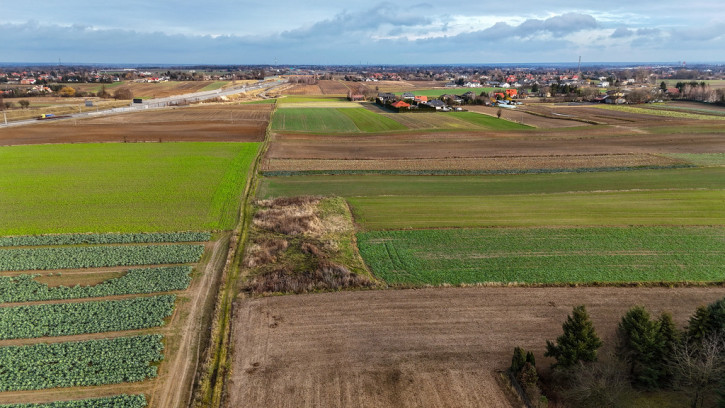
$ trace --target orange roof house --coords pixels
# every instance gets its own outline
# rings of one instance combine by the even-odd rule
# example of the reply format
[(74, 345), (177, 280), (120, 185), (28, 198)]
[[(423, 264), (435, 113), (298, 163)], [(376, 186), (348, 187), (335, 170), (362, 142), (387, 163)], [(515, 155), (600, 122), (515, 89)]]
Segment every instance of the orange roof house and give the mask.
[(411, 105), (405, 102), (401, 101), (398, 101), (394, 103), (390, 106), (400, 109), (403, 108), (409, 108)]

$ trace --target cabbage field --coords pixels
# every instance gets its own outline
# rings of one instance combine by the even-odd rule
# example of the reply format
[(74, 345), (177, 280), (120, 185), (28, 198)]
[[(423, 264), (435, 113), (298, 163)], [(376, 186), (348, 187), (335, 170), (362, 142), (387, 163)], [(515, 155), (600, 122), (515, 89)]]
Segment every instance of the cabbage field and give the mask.
[(160, 295), (159, 296), (143, 297), (119, 300), (69, 303), (45, 304), (0, 308), (0, 339), (9, 339), (63, 336), (114, 331), (131, 330), (161, 326), (166, 318), (173, 313), (176, 295)]
[(72, 299), (133, 294), (140, 294), (180, 290), (186, 289), (191, 281), (190, 274), (193, 268), (189, 266), (173, 266), (169, 267), (129, 269), (124, 276), (107, 280), (95, 285), (57, 286), (53, 287), (35, 280), (38, 274), (23, 274), (15, 276), (0, 276), (0, 303), (9, 302), (24, 302), (50, 300)]
[(157, 367), (152, 364), (163, 360), (163, 351), (162, 335), (156, 334), (85, 341), (0, 347), (0, 391), (34, 390), (57, 387), (86, 386), (140, 381), (157, 376)]
[(171, 232), (169, 233), (126, 233), (128, 234), (114, 233), (64, 234), (40, 235), (14, 236), (0, 237), (0, 247), (19, 246), (38, 246), (61, 245), (96, 244), (150, 243), (173, 242), (202, 242), (211, 240), (211, 233), (207, 232)]
[(144, 395), (119, 395), (117, 396), (67, 401), (62, 401), (47, 403), (40, 403), (36, 404), (32, 403), (0, 404), (0, 408), (142, 408), (147, 406), (147, 401)]
[(0, 271), (35, 270), (84, 268), (118, 266), (197, 262), (203, 253), (204, 245), (184, 244), (161, 244), (159, 245), (88, 246), (21, 248), (0, 249)]

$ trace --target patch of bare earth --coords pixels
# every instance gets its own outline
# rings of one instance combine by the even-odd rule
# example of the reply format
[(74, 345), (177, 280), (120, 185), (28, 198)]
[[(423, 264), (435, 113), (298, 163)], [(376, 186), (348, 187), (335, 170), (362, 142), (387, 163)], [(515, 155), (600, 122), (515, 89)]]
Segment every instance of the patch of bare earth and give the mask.
[(617, 154), (700, 153), (725, 153), (725, 144), (721, 133), (704, 133), (648, 134), (635, 133), (625, 128), (605, 127), (592, 127), (585, 129), (560, 129), (555, 132), (543, 130), (520, 132), (417, 132), (389, 134), (370, 134), (350, 136), (309, 135), (295, 134), (275, 135), (266, 158), (303, 159), (422, 159), (467, 158), (501, 156), (594, 155)]
[(535, 352), (538, 364), (546, 367), (551, 361), (543, 357), (546, 339), (555, 339), (561, 332), (561, 324), (575, 305), (585, 303), (598, 332), (605, 342), (611, 342), (618, 321), (628, 308), (636, 304), (645, 305), (654, 316), (665, 310), (672, 312), (676, 323), (682, 327), (698, 305), (706, 304), (725, 296), (725, 288), (547, 288), (489, 287), (485, 288), (438, 288), (434, 289), (344, 292), (240, 300), (236, 306), (233, 319), (233, 372), (227, 384), (227, 406), (288, 407), (511, 407), (495, 377), (497, 369), (508, 367), (514, 345)]
[(65, 120), (12, 128), (0, 129), (0, 145), (44, 144), (51, 143), (129, 142), (207, 141), (225, 141), (251, 142), (263, 140), (271, 112), (271, 105), (210, 105), (113, 115), (104, 117), (78, 120)]

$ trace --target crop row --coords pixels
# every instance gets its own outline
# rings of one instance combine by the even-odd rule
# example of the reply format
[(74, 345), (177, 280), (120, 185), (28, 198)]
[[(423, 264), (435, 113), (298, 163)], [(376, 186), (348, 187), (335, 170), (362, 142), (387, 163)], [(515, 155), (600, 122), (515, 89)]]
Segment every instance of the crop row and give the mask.
[(701, 120), (725, 120), (725, 117), (707, 115), (703, 114), (690, 113), (670, 110), (652, 109), (628, 106), (600, 105), (596, 107), (606, 109), (619, 111), (638, 114), (644, 114), (668, 117)]
[(0, 405), (0, 408), (143, 408), (147, 406), (147, 400), (143, 394), (137, 395), (128, 395), (124, 394), (116, 396), (87, 399), (81, 400), (61, 401), (46, 403), (24, 403), (4, 404)]
[(207, 232), (172, 232), (168, 233), (108, 233), (74, 234), (34, 235), (22, 236), (16, 236), (0, 237), (0, 247), (13, 246), (38, 246), (88, 244), (105, 244), (138, 243), (181, 242), (202, 242), (211, 240), (211, 234)]
[(184, 244), (160, 244), (156, 245), (91, 246), (65, 247), (19, 248), (0, 249), (0, 270), (33, 270), (79, 268), (160, 264), (197, 262), (202, 256), (204, 249), (204, 245)]
[(34, 390), (57, 387), (86, 386), (140, 381), (157, 376), (157, 367), (150, 364), (163, 360), (163, 344), (161, 335), (143, 335), (139, 336), (91, 340), (87, 341), (0, 347), (0, 391)]
[(77, 285), (73, 287), (61, 286), (52, 287), (37, 281), (33, 278), (41, 275), (33, 274), (25, 274), (9, 277), (0, 275), (0, 303), (11, 302), (23, 302), (98, 297), (131, 294), (139, 294), (180, 290), (185, 290), (191, 282), (190, 274), (192, 270), (192, 266), (172, 266), (168, 267), (132, 269), (122, 276), (110, 279), (93, 286), (83, 286)]
[(114, 331), (132, 330), (160, 326), (164, 324), (164, 319), (173, 313), (175, 299), (175, 295), (160, 295), (156, 296), (117, 300), (87, 302), (33, 305), (29, 306), (4, 307), (0, 308), (0, 339), (33, 338), (51, 336), (61, 336)]

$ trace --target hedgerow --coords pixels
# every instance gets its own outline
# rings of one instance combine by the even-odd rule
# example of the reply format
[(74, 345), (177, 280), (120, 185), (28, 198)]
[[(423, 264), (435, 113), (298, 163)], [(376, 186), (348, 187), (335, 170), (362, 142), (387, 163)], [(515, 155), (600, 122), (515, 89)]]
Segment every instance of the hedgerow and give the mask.
[(181, 242), (198, 242), (209, 241), (211, 238), (211, 233), (207, 232), (172, 232), (168, 233), (105, 233), (83, 234), (62, 234), (18, 236), (0, 237), (0, 247), (15, 246), (38, 246), (88, 244), (105, 244), (138, 243)]
[(87, 341), (0, 347), (0, 391), (34, 390), (58, 387), (88, 386), (140, 381), (157, 376), (157, 367), (150, 364), (163, 360), (162, 335), (143, 335), (139, 336), (89, 340)]
[(164, 324), (164, 319), (173, 313), (176, 295), (160, 295), (156, 296), (117, 300), (71, 303), (45, 304), (26, 306), (6, 307), (0, 308), (0, 339), (33, 338), (51, 336), (60, 336), (139, 329), (160, 326)]
[(144, 395), (125, 395), (87, 399), (81, 400), (63, 401), (59, 401), (47, 403), (24, 403), (4, 404), (0, 405), (0, 408), (143, 408), (147, 406), (147, 401)]
[(197, 262), (202, 256), (204, 249), (204, 245), (180, 244), (161, 245), (134, 245), (112, 246), (96, 246), (25, 248), (0, 249), (0, 270), (33, 270), (79, 268), (160, 264)]
[(180, 290), (185, 290), (191, 282), (190, 274), (192, 270), (192, 266), (173, 266), (169, 267), (130, 269), (124, 276), (110, 279), (93, 286), (83, 286), (77, 285), (72, 287), (62, 286), (52, 287), (34, 280), (39, 274), (24, 274), (10, 277), (6, 276), (0, 276), (0, 303), (9, 302), (21, 302), (84, 298), (131, 294), (139, 294)]

